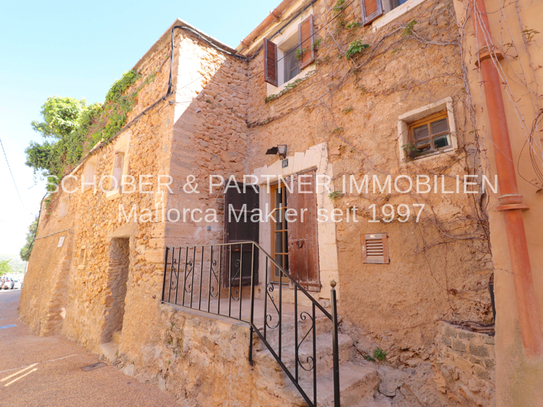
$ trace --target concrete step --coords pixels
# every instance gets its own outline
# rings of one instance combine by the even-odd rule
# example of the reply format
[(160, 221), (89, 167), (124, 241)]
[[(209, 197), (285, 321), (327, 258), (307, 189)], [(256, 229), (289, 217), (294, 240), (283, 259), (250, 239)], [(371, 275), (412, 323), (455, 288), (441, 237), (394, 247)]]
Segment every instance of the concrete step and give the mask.
[[(273, 377), (279, 386), (286, 385), (290, 380), (267, 348), (260, 348), (255, 351), (254, 357), (257, 367), (263, 375)], [(321, 334), (316, 336), (316, 357), (317, 375), (332, 369), (333, 363), (333, 353), (332, 334)], [(312, 378), (313, 372), (312, 368), (313, 364), (313, 339), (310, 334), (300, 345), (298, 358), (301, 364), (298, 365), (299, 375), (299, 380), (304, 380)], [(339, 344), (339, 357), (340, 363), (346, 363), (352, 356), (354, 351), (353, 340), (350, 336), (341, 334), (338, 336)], [(295, 345), (290, 345), (282, 348), (281, 357), (281, 361), (294, 376), (295, 368)], [(278, 352), (277, 348), (273, 349)], [(304, 369), (312, 369), (308, 371)]]
[(112, 364), (114, 363), (118, 356), (118, 352), (119, 346), (118, 344), (112, 341), (113, 342), (104, 343), (99, 345), (99, 353), (100, 359), (106, 360), (107, 361)]
[[(357, 407), (367, 406), (376, 407), (388, 407), (391, 405), (382, 404), (382, 400), (375, 400), (373, 396), (380, 380), (376, 369), (368, 365), (360, 365), (352, 363), (344, 363), (340, 365), (340, 398), (342, 406)], [(334, 390), (333, 373), (331, 369), (317, 376), (317, 407), (333, 407), (334, 403)], [(312, 402), (314, 399), (313, 384), (313, 380), (304, 380), (299, 383)], [(294, 385), (291, 383), (282, 390), (292, 392), (292, 397), (300, 402), (301, 397), (298, 391)]]
[(121, 335), (122, 331), (118, 330), (120, 331), (115, 331), (112, 336), (112, 340), (115, 344), (119, 345), (120, 343)]

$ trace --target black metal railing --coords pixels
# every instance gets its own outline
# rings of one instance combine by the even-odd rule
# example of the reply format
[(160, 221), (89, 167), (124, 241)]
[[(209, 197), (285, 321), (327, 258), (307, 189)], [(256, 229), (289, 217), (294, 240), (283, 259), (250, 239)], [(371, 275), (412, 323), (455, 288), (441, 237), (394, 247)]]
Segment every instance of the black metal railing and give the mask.
[[(340, 407), (338, 323), (335, 281), (331, 285), (331, 312), (327, 311), (303, 286), (303, 282), (297, 281), (254, 241), (208, 245), (196, 245), (166, 248), (162, 300), (164, 302), (235, 319), (250, 324), (251, 340), (249, 344), (249, 362), (253, 364), (253, 332), (257, 335), (310, 407), (318, 405), (318, 394), (317, 371), (333, 369), (334, 407)], [(327, 365), (330, 354), (317, 358), (317, 348), (330, 345), (332, 356), (332, 366)], [(323, 343), (330, 340), (330, 335), (317, 335), (319, 330), (329, 330), (331, 324), (331, 344)], [(259, 277), (263, 279), (263, 283), (258, 285)]]

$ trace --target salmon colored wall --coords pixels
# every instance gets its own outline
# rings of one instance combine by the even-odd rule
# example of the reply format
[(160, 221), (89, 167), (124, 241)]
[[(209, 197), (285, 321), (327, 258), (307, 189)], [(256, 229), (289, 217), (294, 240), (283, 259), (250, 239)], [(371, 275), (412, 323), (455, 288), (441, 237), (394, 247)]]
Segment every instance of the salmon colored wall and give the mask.
[[(537, 192), (542, 185), (534, 186), (525, 180), (534, 181), (536, 177), (525, 146), (527, 138), (524, 126), (530, 131), (541, 108), (543, 52), (543, 35), (535, 32), (543, 32), (543, 2), (534, 0), (523, 0), (508, 3), (504, 8), (499, 8), (504, 2), (497, 0), (486, 0), (486, 6), (495, 45), (504, 53), (505, 58), (499, 64), (505, 76), (501, 78), (503, 86), (502, 90), (514, 160), (516, 164), (519, 190), (530, 209), (523, 213), (539, 314), (539, 325), (543, 328), (543, 194)], [(496, 210), (498, 195), (491, 195), (489, 207), (489, 214), (493, 260), (495, 275), (495, 291), (497, 306), (496, 331), (496, 406), (543, 406), (543, 359), (529, 359), (525, 356), (519, 325), (518, 312), (503, 215)], [(472, 20), (469, 19), (463, 31), (465, 58), (478, 122), (477, 126), (488, 154), (488, 170), (493, 176), (496, 172), (489, 123), (480, 74), (475, 68), (475, 56), (477, 51)], [(460, 28), (466, 20), (465, 2), (457, 1), (455, 5)], [(543, 152), (538, 150), (539, 159), (543, 161)], [(541, 132), (535, 135), (541, 144)]]

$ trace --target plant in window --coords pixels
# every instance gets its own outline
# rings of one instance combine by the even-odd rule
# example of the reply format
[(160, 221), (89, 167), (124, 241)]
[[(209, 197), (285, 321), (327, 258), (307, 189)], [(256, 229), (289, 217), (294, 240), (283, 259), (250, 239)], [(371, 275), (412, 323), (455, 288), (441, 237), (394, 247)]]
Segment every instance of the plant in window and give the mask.
[(401, 146), (410, 158), (415, 158), (420, 156), (438, 152), (452, 148), (448, 119), (446, 112), (440, 112), (423, 119), (410, 124), (409, 129), (409, 135), (410, 139), (408, 144)]

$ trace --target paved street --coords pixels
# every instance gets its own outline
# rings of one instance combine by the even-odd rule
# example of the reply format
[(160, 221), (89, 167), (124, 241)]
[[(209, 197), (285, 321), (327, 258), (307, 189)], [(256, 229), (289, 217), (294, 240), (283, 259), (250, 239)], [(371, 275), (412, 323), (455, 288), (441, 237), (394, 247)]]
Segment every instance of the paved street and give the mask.
[(17, 318), (17, 308), (19, 304), (20, 290), (0, 290), (0, 406), (4, 407), (65, 406), (69, 407), (86, 406), (176, 406), (175, 399), (167, 393), (159, 390), (156, 386), (146, 385), (110, 366), (106, 366), (85, 372), (80, 368), (99, 362), (98, 357), (80, 346), (60, 336), (50, 337), (40, 337), (33, 335), (27, 326)]

